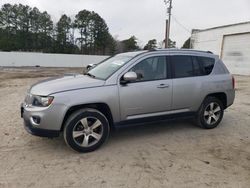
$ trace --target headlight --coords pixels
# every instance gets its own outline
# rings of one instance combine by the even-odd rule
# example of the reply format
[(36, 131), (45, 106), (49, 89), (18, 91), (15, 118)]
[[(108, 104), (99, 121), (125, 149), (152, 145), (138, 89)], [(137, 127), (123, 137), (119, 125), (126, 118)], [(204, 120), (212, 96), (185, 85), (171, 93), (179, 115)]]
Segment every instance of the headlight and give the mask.
[(33, 96), (33, 99), (32, 106), (43, 107), (48, 107), (53, 101), (54, 97), (50, 96), (45, 97), (43, 96)]

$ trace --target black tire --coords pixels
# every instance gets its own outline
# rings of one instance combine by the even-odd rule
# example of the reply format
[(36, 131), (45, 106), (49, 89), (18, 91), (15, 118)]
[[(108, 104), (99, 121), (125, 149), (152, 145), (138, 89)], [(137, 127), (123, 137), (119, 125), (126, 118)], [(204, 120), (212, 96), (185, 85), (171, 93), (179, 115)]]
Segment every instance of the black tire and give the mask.
[[(99, 111), (95, 109), (85, 108), (87, 109), (82, 109), (75, 112), (68, 118), (65, 124), (64, 129), (64, 139), (67, 145), (74, 150), (78, 152), (90, 152), (95, 150), (99, 148), (107, 139), (109, 135), (110, 129), (109, 123), (106, 117)], [(98, 128), (100, 132), (96, 135), (100, 135), (99, 136), (97, 140), (92, 134), (97, 133), (92, 130), (88, 130), (89, 132), (87, 133), (87, 127), (86, 129), (81, 121), (81, 120), (85, 122), (86, 122), (89, 127), (88, 129), (96, 123), (98, 119), (101, 124), (95, 129), (96, 132)], [(91, 139), (96, 141), (91, 145), (85, 146), (83, 146), (85, 136), (87, 141), (88, 140), (85, 144), (90, 142)], [(77, 136), (73, 137), (73, 131), (76, 136), (76, 132), (85, 135)], [(92, 123), (90, 127), (89, 125)]]
[[(199, 110), (195, 119), (195, 123), (200, 127), (206, 129), (212, 129), (217, 127), (221, 121), (223, 117), (224, 113), (224, 107), (222, 103), (218, 98), (214, 97), (207, 97), (203, 102)], [(212, 110), (210, 111), (211, 106), (209, 106), (213, 103), (220, 108), (220, 111), (213, 113), (211, 113), (215, 111), (216, 110)], [(213, 114), (217, 116), (216, 117), (215, 119), (214, 116), (211, 115)], [(209, 117), (211, 122), (209, 125)], [(205, 116), (205, 112), (206, 110), (206, 114)], [(216, 107), (213, 108), (216, 109)], [(209, 114), (208, 112), (209, 109)], [(218, 111), (218, 108), (217, 109)]]

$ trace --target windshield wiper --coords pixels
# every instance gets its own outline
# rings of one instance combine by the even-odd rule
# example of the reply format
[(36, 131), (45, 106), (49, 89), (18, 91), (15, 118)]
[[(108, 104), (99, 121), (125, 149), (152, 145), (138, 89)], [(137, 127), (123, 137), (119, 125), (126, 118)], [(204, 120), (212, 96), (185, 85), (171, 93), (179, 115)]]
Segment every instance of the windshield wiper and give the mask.
[(86, 75), (90, 77), (95, 78), (95, 76), (89, 73), (85, 73), (84, 75)]

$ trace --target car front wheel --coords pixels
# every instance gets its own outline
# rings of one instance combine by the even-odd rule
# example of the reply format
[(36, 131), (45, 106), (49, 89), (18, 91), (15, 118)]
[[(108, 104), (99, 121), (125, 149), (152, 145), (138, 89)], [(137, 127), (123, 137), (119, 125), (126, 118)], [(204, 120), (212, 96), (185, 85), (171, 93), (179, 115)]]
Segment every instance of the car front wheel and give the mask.
[(105, 142), (109, 135), (110, 130), (109, 123), (107, 119), (102, 113), (97, 110), (93, 109), (84, 109), (77, 111), (70, 116), (67, 120), (65, 124), (64, 131), (64, 139), (67, 145), (73, 149), (74, 150), (80, 152), (90, 152), (95, 150), (98, 148)]

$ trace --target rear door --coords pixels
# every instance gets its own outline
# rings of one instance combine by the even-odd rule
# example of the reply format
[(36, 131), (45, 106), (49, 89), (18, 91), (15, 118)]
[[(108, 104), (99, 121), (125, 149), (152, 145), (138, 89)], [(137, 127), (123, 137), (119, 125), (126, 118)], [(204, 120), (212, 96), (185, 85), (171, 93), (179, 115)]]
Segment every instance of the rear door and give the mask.
[(174, 55), (170, 56), (173, 75), (173, 106), (172, 110), (178, 110), (181, 112), (186, 112), (193, 111), (194, 106), (198, 106), (197, 101), (199, 101), (201, 85), (202, 81), (201, 82), (202, 77), (197, 77), (201, 74), (200, 70), (201, 72), (200, 66), (198, 62), (195, 63), (192, 56), (186, 55)]

